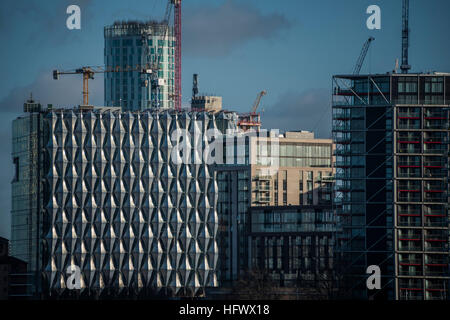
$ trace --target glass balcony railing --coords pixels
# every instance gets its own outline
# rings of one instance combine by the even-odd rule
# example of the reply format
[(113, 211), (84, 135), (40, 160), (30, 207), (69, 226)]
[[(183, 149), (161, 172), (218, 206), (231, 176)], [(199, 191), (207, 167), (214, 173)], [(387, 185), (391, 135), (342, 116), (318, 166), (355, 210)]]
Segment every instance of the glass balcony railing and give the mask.
[(398, 251), (422, 251), (422, 246), (420, 245), (407, 245), (403, 243), (407, 241), (402, 241), (399, 245), (398, 249), (400, 250)]

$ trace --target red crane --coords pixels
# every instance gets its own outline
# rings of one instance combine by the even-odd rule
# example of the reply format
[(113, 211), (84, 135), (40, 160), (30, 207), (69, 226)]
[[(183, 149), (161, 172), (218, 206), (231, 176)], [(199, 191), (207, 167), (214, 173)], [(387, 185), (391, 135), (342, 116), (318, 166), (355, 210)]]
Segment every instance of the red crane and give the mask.
[(181, 85), (181, 43), (182, 39), (181, 20), (181, 0), (171, 0), (174, 7), (174, 29), (176, 41), (175, 54), (175, 108), (180, 111), (181, 109), (181, 98), (182, 94)]

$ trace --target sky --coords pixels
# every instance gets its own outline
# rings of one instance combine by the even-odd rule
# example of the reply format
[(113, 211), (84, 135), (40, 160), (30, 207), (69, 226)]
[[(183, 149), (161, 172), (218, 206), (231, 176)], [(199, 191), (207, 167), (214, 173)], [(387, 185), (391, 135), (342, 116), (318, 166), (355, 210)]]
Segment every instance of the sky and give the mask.
[[(188, 107), (192, 88), (192, 73), (199, 74), (199, 92), (223, 96), (224, 109), (242, 112), (249, 112), (259, 91), (266, 90), (268, 94), (263, 97), (260, 107), (264, 127), (285, 130), (312, 130), (318, 138), (331, 138), (331, 79), (333, 74), (352, 73), (364, 42), (371, 36), (375, 37), (360, 73), (383, 73), (393, 70), (397, 58), (401, 59), (401, 0), (278, 0), (183, 0), (182, 23), (182, 78), (183, 106)], [(13, 167), (11, 157), (11, 121), (21, 115), (23, 103), (30, 94), (44, 105), (49, 104), (62, 107), (74, 107), (82, 102), (82, 80), (78, 75), (61, 77), (58, 81), (52, 79), (52, 69), (68, 70), (83, 66), (103, 65), (103, 27), (117, 20), (134, 20), (161, 19), (168, 0), (21, 0), (1, 0), (0, 8), (0, 138), (3, 143), (0, 153), (0, 236), (10, 238), (10, 183), (13, 177)], [(413, 72), (439, 71), (450, 72), (450, 44), (448, 40), (450, 0), (410, 0), (410, 46), (409, 61)], [(70, 30), (66, 28), (67, 6), (77, 4), (81, 10), (81, 30)], [(90, 103), (103, 106), (103, 79), (101, 75), (90, 81)], [(368, 30), (366, 8), (371, 5), (378, 5), (381, 10), (381, 30)]]

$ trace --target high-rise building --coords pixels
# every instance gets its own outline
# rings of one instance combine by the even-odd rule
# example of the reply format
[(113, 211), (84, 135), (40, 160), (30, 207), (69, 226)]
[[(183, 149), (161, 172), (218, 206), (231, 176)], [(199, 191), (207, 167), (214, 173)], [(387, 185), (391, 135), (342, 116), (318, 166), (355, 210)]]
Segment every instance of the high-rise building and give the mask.
[[(238, 119), (234, 113), (183, 112), (152, 110), (125, 113), (116, 107), (81, 107), (73, 109), (43, 109), (38, 105), (30, 102), (26, 105), (31, 112), (13, 121), (13, 156), (15, 167), (15, 175), (12, 185), (12, 253), (29, 263), (29, 272), (35, 276), (31, 283), (34, 296), (67, 296), (78, 295), (95, 297), (148, 295), (158, 291), (169, 295), (188, 296), (203, 295), (205, 287), (217, 287), (218, 240), (217, 181), (213, 167), (200, 156), (206, 147), (197, 140), (204, 141), (207, 129), (236, 129)], [(77, 266), (80, 271), (80, 290), (70, 290), (68, 283), (71, 273)], [(180, 154), (178, 134), (182, 134), (183, 148)], [(192, 161), (180, 161), (180, 157), (192, 155)]]
[[(122, 72), (109, 72), (105, 73), (104, 83), (105, 93), (104, 101), (106, 106), (120, 106), (125, 111), (144, 110), (151, 107), (156, 107), (162, 109), (174, 108), (173, 102), (175, 71), (175, 39), (172, 27), (154, 21), (146, 22), (129, 21), (131, 22), (116, 22), (110, 26), (106, 26), (104, 30), (105, 45), (104, 62), (107, 69), (120, 70)], [(152, 76), (151, 72), (157, 72), (157, 76)], [(124, 71), (128, 69), (133, 69), (133, 71)]]
[[(421, 74), (404, 74), (389, 73), (368, 75), (333, 75), (333, 138), (336, 145), (336, 195), (334, 206), (339, 219), (340, 230), (337, 239), (343, 287), (346, 293), (358, 298), (418, 300), (449, 299), (450, 278), (448, 257), (449, 246), (448, 191), (448, 109), (450, 102), (450, 74), (437, 73)], [(367, 268), (373, 264), (381, 269), (381, 289), (369, 290), (366, 285)]]
[[(224, 285), (231, 285), (248, 270), (257, 269), (265, 270), (280, 284), (288, 286), (304, 283), (305, 277), (310, 277), (316, 265), (330, 271), (328, 258), (332, 259), (334, 240), (334, 218), (331, 205), (333, 177), (332, 158), (333, 144), (331, 139), (315, 139), (313, 132), (287, 132), (281, 136), (277, 131), (268, 131), (262, 130), (258, 132), (241, 132), (233, 137), (235, 143), (226, 145), (227, 162), (216, 167), (219, 192), (218, 210), (220, 219), (221, 246), (220, 259), (220, 279)], [(304, 247), (305, 258), (316, 259), (305, 267), (298, 256), (300, 244)], [(252, 219), (259, 219), (260, 215), (266, 212), (268, 221), (262, 228), (258, 223), (252, 225)], [(321, 258), (315, 251), (323, 253), (326, 247), (327, 252)], [(283, 266), (290, 266), (285, 269), (278, 265), (278, 261), (283, 261)], [(286, 282), (281, 278), (286, 270)], [(280, 220), (273, 220), (275, 216)]]

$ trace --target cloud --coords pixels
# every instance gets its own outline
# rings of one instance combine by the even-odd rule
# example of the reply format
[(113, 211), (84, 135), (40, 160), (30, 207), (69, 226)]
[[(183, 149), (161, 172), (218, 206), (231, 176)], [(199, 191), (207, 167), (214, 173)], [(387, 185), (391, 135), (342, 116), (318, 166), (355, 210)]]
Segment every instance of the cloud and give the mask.
[[(82, 77), (78, 75), (61, 76), (59, 80), (53, 80), (51, 70), (49, 70), (41, 73), (37, 79), (30, 85), (13, 89), (0, 103), (0, 138), (3, 143), (0, 149), (0, 183), (0, 202), (2, 206), (0, 213), (0, 236), (9, 238), (10, 235), (11, 183), (13, 176), (14, 169), (11, 158), (12, 146), (12, 121), (23, 113), (23, 104), (28, 97), (33, 93), (33, 98), (44, 106), (51, 103), (55, 107), (72, 107), (78, 105), (82, 102)], [(103, 105), (103, 76), (97, 76), (96, 79), (89, 82), (90, 93), (90, 102), (95, 105)]]
[(269, 39), (274, 37), (282, 30), (290, 27), (290, 23), (282, 14), (263, 14), (258, 9), (235, 0), (227, 0), (219, 6), (208, 5), (192, 8), (186, 8), (186, 14), (183, 15), (183, 54), (207, 56), (224, 56), (230, 53), (236, 47), (244, 44), (254, 39)]
[(262, 117), (262, 124), (264, 128), (271, 128), (283, 130), (304, 130), (313, 131), (318, 138), (331, 138), (331, 96), (328, 89), (312, 89), (301, 93), (295, 92), (288, 92), (280, 96), (279, 100), (274, 104), (263, 112)]
[(81, 12), (81, 17), (82, 27), (88, 24), (85, 22), (93, 19), (94, 14), (91, 9), (94, 0), (61, 0), (44, 2), (35, 0), (31, 1), (17, 1), (8, 0), (0, 2), (0, 38), (10, 37), (12, 32), (16, 38), (20, 36), (22, 39), (16, 43), (24, 42), (30, 44), (57, 44), (66, 43), (79, 38), (79, 33), (67, 29), (66, 25), (66, 21), (69, 16), (66, 12), (67, 7), (72, 4), (80, 6)]

